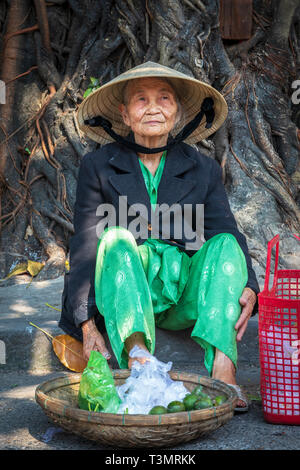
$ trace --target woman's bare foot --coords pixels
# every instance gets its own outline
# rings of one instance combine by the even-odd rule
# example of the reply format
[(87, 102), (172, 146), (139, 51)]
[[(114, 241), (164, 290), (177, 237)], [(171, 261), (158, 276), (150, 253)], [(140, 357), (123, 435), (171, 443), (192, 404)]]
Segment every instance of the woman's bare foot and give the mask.
[(131, 369), (132, 367), (132, 365), (134, 361), (138, 361), (139, 363), (143, 365), (144, 364), (149, 361), (149, 358), (145, 357), (141, 358), (137, 358), (135, 357), (133, 358), (129, 358), (128, 363), (128, 368)]
[[(129, 354), (133, 347), (137, 346), (146, 351), (149, 352), (144, 342), (144, 334), (141, 332), (135, 332), (125, 340), (125, 346), (128, 353)], [(129, 355), (128, 364), (128, 368), (131, 369), (132, 367), (133, 362), (137, 360), (142, 365), (146, 363), (150, 359), (147, 357), (132, 357), (132, 359)]]
[[(235, 367), (233, 363), (228, 356), (227, 356), (221, 351), (216, 348), (212, 374), (212, 378), (222, 381), (227, 384), (231, 384), (236, 385), (236, 371)], [(245, 407), (247, 406), (244, 401), (238, 399), (237, 407)]]

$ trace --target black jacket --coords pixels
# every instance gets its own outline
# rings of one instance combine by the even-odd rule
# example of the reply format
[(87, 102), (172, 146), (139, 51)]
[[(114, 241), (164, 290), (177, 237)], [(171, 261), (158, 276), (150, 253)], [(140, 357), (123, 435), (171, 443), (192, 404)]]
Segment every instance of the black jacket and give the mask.
[[(96, 226), (104, 216), (96, 216), (96, 209), (100, 204), (109, 203), (115, 207), (117, 215), (116, 225), (119, 225), (119, 196), (127, 196), (128, 206), (139, 202), (147, 207), (150, 225), (151, 217), (151, 206), (137, 154), (117, 143), (108, 144), (93, 152), (87, 153), (83, 158), (80, 165), (74, 212), (74, 234), (70, 239), (70, 272), (65, 274), (65, 281), (62, 299), (62, 313), (59, 325), (64, 331), (75, 337), (82, 339), (80, 324), (95, 315), (99, 331), (104, 331), (104, 323), (95, 303), (94, 283), (96, 252), (98, 239)], [(221, 166), (213, 159), (206, 156), (187, 144), (182, 143), (168, 151), (163, 173), (158, 187), (157, 204), (204, 204), (204, 236), (206, 241), (218, 233), (230, 233), (235, 236), (245, 256), (248, 268), (248, 281), (246, 285), (259, 294), (259, 287), (249, 254), (245, 236), (239, 231), (230, 207), (222, 180)], [(170, 240), (158, 237), (172, 245), (177, 246), (191, 257), (196, 251), (185, 250), (187, 239), (172, 239), (172, 221), (171, 219)], [(137, 245), (142, 244), (146, 239), (136, 238)], [(138, 216), (127, 216), (128, 224)], [(252, 314), (257, 313), (258, 305), (257, 301)], [(151, 237), (151, 225), (147, 235)]]

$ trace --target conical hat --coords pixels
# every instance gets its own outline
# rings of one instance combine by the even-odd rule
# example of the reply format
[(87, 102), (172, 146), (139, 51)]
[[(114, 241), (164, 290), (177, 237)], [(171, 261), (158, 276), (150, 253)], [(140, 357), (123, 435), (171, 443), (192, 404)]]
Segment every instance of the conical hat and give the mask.
[(113, 141), (113, 138), (105, 132), (101, 126), (94, 127), (84, 124), (84, 120), (98, 116), (102, 116), (112, 123), (112, 129), (118, 134), (123, 137), (129, 134), (130, 128), (124, 124), (121, 114), (119, 110), (119, 106), (123, 101), (123, 92), (128, 80), (150, 77), (166, 78), (173, 86), (182, 106), (184, 119), (180, 120), (171, 133), (175, 135), (189, 122), (199, 113), (204, 98), (209, 97), (213, 98), (214, 104), (215, 118), (210, 128), (205, 128), (206, 122), (205, 118), (202, 119), (199, 125), (185, 141), (186, 143), (191, 144), (199, 142), (215, 132), (222, 125), (226, 118), (228, 113), (227, 103), (221, 93), (208, 84), (163, 65), (149, 61), (133, 68), (121, 74), (94, 91), (83, 100), (78, 109), (77, 114), (77, 119), (79, 127), (89, 138), (101, 144), (105, 144)]

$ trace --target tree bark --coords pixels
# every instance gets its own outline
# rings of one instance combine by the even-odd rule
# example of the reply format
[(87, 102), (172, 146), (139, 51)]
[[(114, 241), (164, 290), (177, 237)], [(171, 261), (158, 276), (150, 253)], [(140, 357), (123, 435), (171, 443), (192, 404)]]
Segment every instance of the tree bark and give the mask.
[[(291, 101), (291, 84), (299, 77), (300, 61), (300, 9), (298, 0), (253, 0), (253, 30), (251, 39), (234, 43), (222, 40), (219, 25), (219, 0), (90, 0), (83, 2), (76, 0), (33, 0), (12, 0), (2, 3), (0, 13), (0, 31), (3, 36), (1, 78), (6, 84), (6, 104), (0, 106), (0, 183), (1, 193), (0, 216), (1, 238), (0, 273), (3, 278), (22, 257), (46, 262), (36, 280), (56, 277), (64, 272), (64, 264), (68, 254), (69, 238), (73, 233), (73, 214), (79, 165), (83, 154), (97, 148), (97, 143), (85, 138), (78, 129), (75, 114), (92, 77), (97, 77), (102, 85), (129, 68), (148, 60), (157, 61), (211, 84), (223, 94), (230, 112), (225, 123), (211, 138), (198, 143), (199, 150), (219, 162), (231, 206), (241, 232), (245, 234), (259, 282), (263, 283), (265, 270), (267, 242), (279, 232), (281, 238), (279, 268), (299, 268), (299, 243), (291, 234), (300, 232), (299, 110)], [(29, 226), (33, 234), (24, 238)]]

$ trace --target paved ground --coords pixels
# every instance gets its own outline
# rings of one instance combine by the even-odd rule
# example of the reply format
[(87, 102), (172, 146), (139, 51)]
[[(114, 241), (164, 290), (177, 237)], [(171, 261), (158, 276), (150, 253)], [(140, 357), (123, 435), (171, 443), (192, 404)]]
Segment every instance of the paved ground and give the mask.
[[(52, 350), (51, 344), (44, 334), (29, 325), (30, 320), (53, 335), (63, 333), (57, 326), (63, 282), (63, 277), (49, 281), (24, 283), (24, 276), (22, 282), (0, 288), (0, 339), (6, 343), (6, 364), (0, 365), (0, 449), (77, 450), (88, 450), (107, 449), (97, 444), (66, 432), (54, 425), (35, 402), (34, 393), (36, 386), (52, 377), (68, 373), (58, 360)], [(257, 327), (257, 316), (250, 321), (243, 343), (239, 345), (239, 358), (238, 381), (244, 386), (252, 400), (250, 411), (242, 415), (235, 415), (231, 421), (206, 437), (181, 446), (177, 446), (175, 450), (247, 450), (270, 449), (294, 450), (299, 448), (300, 430), (299, 426), (274, 425), (266, 423), (263, 418), (259, 389), (260, 378)], [(174, 370), (188, 371), (207, 375), (203, 365), (203, 355), (201, 350), (189, 337), (189, 330), (178, 332), (167, 332), (158, 330), (156, 356), (163, 361), (172, 361)], [(113, 368), (118, 365), (113, 361)]]

